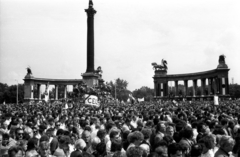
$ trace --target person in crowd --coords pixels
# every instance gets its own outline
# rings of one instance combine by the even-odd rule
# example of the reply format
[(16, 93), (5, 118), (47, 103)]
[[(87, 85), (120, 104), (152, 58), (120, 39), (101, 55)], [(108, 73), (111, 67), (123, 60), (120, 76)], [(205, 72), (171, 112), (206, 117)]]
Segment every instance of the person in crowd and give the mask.
[(195, 143), (197, 144), (192, 145), (190, 155), (192, 157), (201, 157), (202, 155), (203, 149), (202, 144)]
[(102, 141), (97, 137), (93, 137), (95, 138), (92, 138), (90, 142), (90, 147), (85, 151), (88, 152), (89, 154), (93, 154), (96, 150), (97, 143), (98, 144)]
[(129, 145), (127, 149), (127, 150), (132, 147), (139, 146), (141, 146), (139, 145), (143, 142), (144, 138), (143, 134), (142, 133), (138, 131), (135, 131), (131, 133), (128, 135), (128, 140), (130, 144)]
[(83, 130), (82, 137), (82, 138), (85, 142), (87, 146), (86, 147), (87, 150), (90, 146), (91, 136), (91, 135), (90, 131), (86, 130), (84, 132)]
[(83, 151), (86, 146), (86, 144), (84, 140), (80, 139), (78, 139), (75, 143), (75, 148), (76, 150), (71, 153), (70, 157), (76, 157), (81, 156)]
[(150, 142), (150, 138), (152, 133), (152, 130), (148, 128), (143, 128), (142, 131), (141, 131), (144, 137), (144, 139), (142, 143), (140, 145), (141, 148), (145, 150), (147, 154), (150, 154), (150, 152), (152, 149)]
[(65, 135), (61, 135), (59, 139), (58, 147), (53, 154), (54, 156), (59, 157), (68, 156), (66, 157), (70, 156), (69, 147), (70, 139), (69, 137)]
[(160, 157), (168, 157), (168, 146), (166, 141), (162, 140), (161, 140), (157, 142), (154, 147), (155, 149), (154, 150), (159, 156)]
[(37, 149), (38, 151), (38, 139), (34, 138), (31, 138), (28, 142), (27, 144), (26, 157), (34, 157), (39, 155)]
[(202, 144), (202, 150), (203, 148), (202, 152), (202, 156), (200, 157), (214, 157), (214, 149), (215, 145), (213, 136), (212, 135), (209, 135), (205, 136), (201, 139), (199, 141), (200, 144)]
[(223, 135), (221, 138), (219, 143), (220, 147), (216, 153), (215, 153), (214, 157), (228, 157), (230, 152), (232, 151), (235, 144), (235, 142), (233, 138), (229, 136)]
[(182, 157), (183, 155), (183, 150), (180, 144), (176, 143), (172, 143), (174, 144), (170, 144), (168, 148), (168, 157)]
[(193, 139), (193, 131), (191, 127), (188, 126), (182, 130), (182, 138), (179, 143), (181, 145), (185, 146), (186, 150), (186, 153), (184, 153), (188, 155), (190, 153), (192, 145), (194, 144)]
[(147, 157), (147, 155), (145, 151), (141, 148), (138, 146), (132, 146), (134, 147), (130, 147), (127, 151), (126, 153), (127, 157)]

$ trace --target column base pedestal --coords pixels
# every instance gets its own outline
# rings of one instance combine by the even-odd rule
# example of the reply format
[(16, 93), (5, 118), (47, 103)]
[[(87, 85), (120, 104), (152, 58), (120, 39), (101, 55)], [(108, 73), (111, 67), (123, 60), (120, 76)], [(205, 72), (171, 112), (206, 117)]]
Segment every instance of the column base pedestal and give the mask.
[(91, 87), (95, 86), (99, 84), (98, 79), (99, 79), (99, 75), (94, 73), (84, 73), (82, 74), (83, 82), (84, 82), (88, 85), (87, 86)]

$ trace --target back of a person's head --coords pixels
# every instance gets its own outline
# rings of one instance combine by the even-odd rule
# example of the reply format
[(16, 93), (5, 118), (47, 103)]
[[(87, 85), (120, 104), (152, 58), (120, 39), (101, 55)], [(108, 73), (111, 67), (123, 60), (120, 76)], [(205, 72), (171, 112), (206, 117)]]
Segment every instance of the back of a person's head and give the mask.
[(223, 125), (223, 126), (228, 124), (229, 120), (225, 118), (221, 119), (220, 123), (221, 121), (221, 125)]
[(155, 152), (153, 152), (147, 155), (149, 156), (146, 157), (159, 157), (159, 155)]
[(168, 148), (168, 155), (171, 156), (169, 155), (174, 155), (179, 151), (181, 151), (182, 153), (183, 149), (182, 146), (180, 144), (176, 143), (173, 143), (169, 145)]
[(38, 144), (38, 139), (36, 138), (33, 138), (29, 139), (29, 140), (27, 144), (27, 150), (30, 150), (35, 149)]
[(115, 139), (117, 140), (113, 140), (111, 144), (111, 152), (121, 151), (122, 149), (122, 141), (119, 139)]
[(96, 151), (101, 155), (105, 155), (106, 153), (106, 144), (103, 142), (99, 143), (98, 143), (96, 147)]
[(198, 143), (203, 143), (206, 147), (208, 149), (213, 149), (215, 144), (214, 145), (214, 140), (213, 136), (209, 135), (205, 136), (204, 137), (200, 139)]
[(193, 135), (193, 131), (192, 128), (188, 127), (185, 127), (182, 132), (182, 137), (189, 139), (191, 139)]
[(191, 152), (190, 153), (191, 157), (200, 157), (203, 151), (203, 149), (202, 145), (197, 143), (198, 144), (194, 144), (191, 148)]
[(127, 157), (140, 157), (147, 156), (146, 152), (145, 152), (142, 148), (138, 147), (133, 146), (135, 147), (130, 147), (127, 151), (126, 153)]
[(141, 131), (144, 137), (144, 139), (149, 139), (152, 133), (152, 130), (148, 128), (143, 128), (142, 131)]
[(18, 148), (20, 147), (14, 146), (13, 146), (9, 148), (8, 151), (8, 156), (11, 157), (12, 157), (12, 156), (13, 151), (16, 155), (20, 149)]

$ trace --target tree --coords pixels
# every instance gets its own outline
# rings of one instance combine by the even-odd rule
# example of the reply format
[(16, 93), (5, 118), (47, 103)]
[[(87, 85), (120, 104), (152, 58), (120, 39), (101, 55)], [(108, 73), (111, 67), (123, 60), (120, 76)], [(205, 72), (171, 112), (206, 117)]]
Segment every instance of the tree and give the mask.
[[(17, 95), (17, 85), (13, 85), (9, 86), (6, 84), (0, 83), (0, 103), (6, 102), (7, 103), (16, 103), (17, 99), (16, 101)], [(23, 102), (24, 98), (24, 85), (22, 84), (18, 84), (18, 100), (19, 102)]]
[(153, 99), (154, 95), (154, 89), (149, 88), (149, 87), (144, 86), (139, 89), (134, 90), (133, 92), (133, 96), (136, 98), (143, 98), (143, 96), (145, 101), (149, 101)]
[(114, 98), (115, 98), (115, 89), (116, 91), (116, 98), (121, 101), (127, 101), (128, 98), (130, 93), (131, 93), (127, 88), (128, 84), (129, 83), (125, 80), (119, 78), (114, 81), (116, 82), (111, 81), (107, 84), (109, 84), (111, 88), (111, 93)]
[(229, 93), (232, 98), (240, 98), (240, 85), (236, 84), (230, 84), (229, 87)]

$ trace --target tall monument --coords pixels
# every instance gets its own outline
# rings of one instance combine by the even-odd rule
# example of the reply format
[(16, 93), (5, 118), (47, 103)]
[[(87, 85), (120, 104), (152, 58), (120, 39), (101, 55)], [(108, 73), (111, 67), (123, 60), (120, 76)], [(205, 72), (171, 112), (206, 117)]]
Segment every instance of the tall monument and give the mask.
[(85, 11), (87, 14), (87, 68), (85, 73), (83, 75), (82, 73), (83, 80), (87, 85), (91, 87), (95, 85), (98, 85), (98, 79), (99, 75), (95, 73), (94, 64), (94, 16), (96, 12), (93, 7), (93, 3), (92, 0), (89, 0), (89, 5), (88, 9), (85, 9)]

